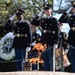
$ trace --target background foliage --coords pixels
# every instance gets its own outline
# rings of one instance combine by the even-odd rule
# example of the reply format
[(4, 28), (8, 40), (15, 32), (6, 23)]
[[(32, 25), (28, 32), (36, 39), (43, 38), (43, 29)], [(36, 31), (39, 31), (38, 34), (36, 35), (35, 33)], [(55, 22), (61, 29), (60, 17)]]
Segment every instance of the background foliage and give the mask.
[[(35, 15), (39, 13), (39, 11), (41, 11), (42, 10), (44, 5), (47, 3), (51, 4), (52, 5), (53, 4), (53, 0), (0, 0), (0, 27), (1, 25), (0, 30), (2, 33), (3, 31), (2, 32), (3, 27), (8, 19), (14, 14), (16, 13), (16, 10), (21, 8), (24, 9), (25, 13), (24, 17), (25, 15), (25, 18), (23, 19), (28, 20), (30, 21)], [(55, 12), (59, 12), (60, 9), (61, 10), (65, 10), (68, 8), (63, 9), (61, 3), (63, 2), (61, 1), (69, 2), (67, 1), (72, 1), (74, 0), (61, 0), (59, 4), (58, 2), (59, 5), (59, 10), (58, 10)], [(1, 33), (0, 35), (2, 35)], [(58, 1), (59, 1), (60, 0), (58, 0)], [(69, 7), (69, 6), (68, 5), (68, 7)]]

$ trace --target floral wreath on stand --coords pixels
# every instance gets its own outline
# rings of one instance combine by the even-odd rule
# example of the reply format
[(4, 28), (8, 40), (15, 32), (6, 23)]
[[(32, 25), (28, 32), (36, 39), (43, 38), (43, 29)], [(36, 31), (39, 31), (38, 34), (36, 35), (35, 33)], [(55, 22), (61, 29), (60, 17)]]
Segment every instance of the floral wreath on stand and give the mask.
[(10, 32), (6, 34), (0, 41), (0, 58), (1, 58), (5, 60), (12, 60), (15, 56), (15, 52), (13, 47), (12, 49), (12, 45), (14, 37), (14, 36), (13, 32)]

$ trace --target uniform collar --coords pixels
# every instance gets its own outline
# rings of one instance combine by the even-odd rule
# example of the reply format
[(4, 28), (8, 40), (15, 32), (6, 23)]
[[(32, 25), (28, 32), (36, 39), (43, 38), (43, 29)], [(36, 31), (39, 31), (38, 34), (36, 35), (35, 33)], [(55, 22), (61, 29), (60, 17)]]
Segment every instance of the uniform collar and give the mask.
[(25, 21), (23, 19), (19, 21), (20, 23)]
[(52, 17), (53, 16), (48, 16), (45, 18), (51, 19)]

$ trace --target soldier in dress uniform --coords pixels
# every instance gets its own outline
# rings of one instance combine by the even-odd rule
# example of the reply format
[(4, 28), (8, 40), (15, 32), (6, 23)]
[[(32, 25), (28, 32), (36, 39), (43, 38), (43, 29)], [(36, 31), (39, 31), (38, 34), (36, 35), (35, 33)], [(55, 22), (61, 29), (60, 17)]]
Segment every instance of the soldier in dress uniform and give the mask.
[[(26, 50), (32, 49), (30, 48), (31, 40), (31, 32), (30, 27), (28, 22), (24, 21), (23, 17), (25, 17), (23, 15), (24, 11), (22, 10), (18, 10), (16, 14), (17, 20), (13, 25), (13, 26), (9, 23), (6, 23), (6, 27), (5, 25), (6, 29), (10, 28), (9, 29), (11, 28), (12, 30), (12, 26), (14, 28), (13, 29), (15, 37), (14, 38), (12, 47), (15, 48), (15, 56), (17, 61), (16, 62), (16, 70), (18, 71), (22, 71), (24, 67), (23, 64), (23, 63), (25, 60)], [(9, 21), (8, 20), (8, 22), (9, 22)]]
[[(40, 42), (43, 44), (47, 44), (47, 48), (48, 48), (52, 47), (52, 48), (46, 51), (42, 54), (42, 57), (44, 61), (44, 70), (49, 71), (53, 71), (53, 47), (52, 46), (54, 45), (54, 47), (57, 47), (58, 39), (58, 24), (57, 20), (53, 17), (52, 16), (52, 6), (50, 4), (46, 4), (43, 11), (42, 11), (32, 20), (31, 24), (36, 26), (40, 26), (40, 28), (42, 32), (41, 38)], [(44, 13), (46, 16), (46, 18), (41, 18), (40, 20), (40, 16)]]
[[(70, 28), (70, 30), (68, 40), (69, 44), (71, 45), (69, 51), (70, 49), (70, 55), (72, 67), (72, 71), (75, 72), (75, 2), (73, 2), (73, 11), (72, 9), (73, 14), (69, 17), (68, 21)], [(73, 47), (74, 47), (74, 48), (73, 49)]]
[[(60, 16), (60, 18), (59, 18), (59, 25), (60, 25), (60, 28), (62, 28), (63, 23), (67, 23), (68, 24), (68, 19), (70, 16), (71, 15), (71, 12), (73, 8), (73, 6), (72, 6)], [(65, 36), (66, 40), (63, 41), (63, 43), (66, 42), (66, 46), (68, 45), (68, 46), (70, 46), (68, 45), (68, 33), (66, 32), (66, 34), (65, 34), (65, 32), (63, 32), (61, 31), (63, 33), (63, 35), (67, 35)], [(65, 69), (64, 70), (68, 72), (71, 72), (71, 65), (69, 65), (69, 66), (65, 67)], [(67, 52), (67, 56), (68, 56), (69, 60), (70, 61), (70, 53), (68, 49), (70, 49), (68, 48), (68, 49), (66, 49), (64, 48), (65, 51)], [(63, 47), (66, 47), (63, 45)], [(67, 25), (65, 24), (65, 25)], [(63, 39), (63, 37), (62, 38)], [(60, 29), (61, 30), (61, 29)], [(67, 30), (68, 31), (68, 30)]]
[[(38, 51), (36, 50), (32, 50), (35, 45), (40, 42), (40, 36), (37, 32), (36, 34), (36, 26), (32, 25), (30, 25), (32, 33), (32, 42), (31, 47), (31, 51), (29, 51), (29, 58), (37, 58), (38, 56)], [(33, 63), (35, 64), (32, 64), (32, 70), (37, 70), (37, 63)]]
[(30, 57), (29, 55), (29, 58), (33, 57), (36, 57), (37, 55), (37, 50), (32, 50), (35, 45), (40, 42), (40, 36), (37, 32), (36, 34), (36, 27), (32, 25), (30, 25), (31, 30), (32, 34), (32, 42), (31, 47), (31, 51), (28, 51), (30, 52), (28, 53), (33, 55)]

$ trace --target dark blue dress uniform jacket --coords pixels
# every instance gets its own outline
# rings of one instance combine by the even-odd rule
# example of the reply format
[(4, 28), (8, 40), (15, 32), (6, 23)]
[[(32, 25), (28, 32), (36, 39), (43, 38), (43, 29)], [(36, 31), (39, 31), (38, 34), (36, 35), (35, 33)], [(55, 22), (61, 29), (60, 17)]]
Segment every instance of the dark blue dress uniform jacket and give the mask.
[(35, 32), (35, 33), (32, 34), (32, 42), (36, 42), (36, 43), (40, 42), (40, 35)]
[(45, 44), (43, 43), (45, 43), (50, 46), (53, 46), (53, 44), (58, 42), (58, 23), (56, 19), (52, 17), (48, 19), (49, 18), (44, 18), (40, 20), (39, 17), (37, 17), (33, 19), (31, 23), (36, 26), (40, 26), (42, 31), (41, 39), (41, 43)]
[(13, 27), (14, 34), (15, 36), (13, 42), (13, 46), (11, 47), (16, 48), (22, 48), (20, 49), (25, 48), (28, 46), (30, 46), (32, 38), (31, 40), (31, 32), (30, 27), (27, 22), (23, 21), (21, 23), (19, 22), (15, 22), (13, 26), (12, 26), (13, 25), (9, 25), (8, 22), (5, 27), (6, 27), (7, 30), (8, 28), (11, 29), (13, 28), (11, 27)]

